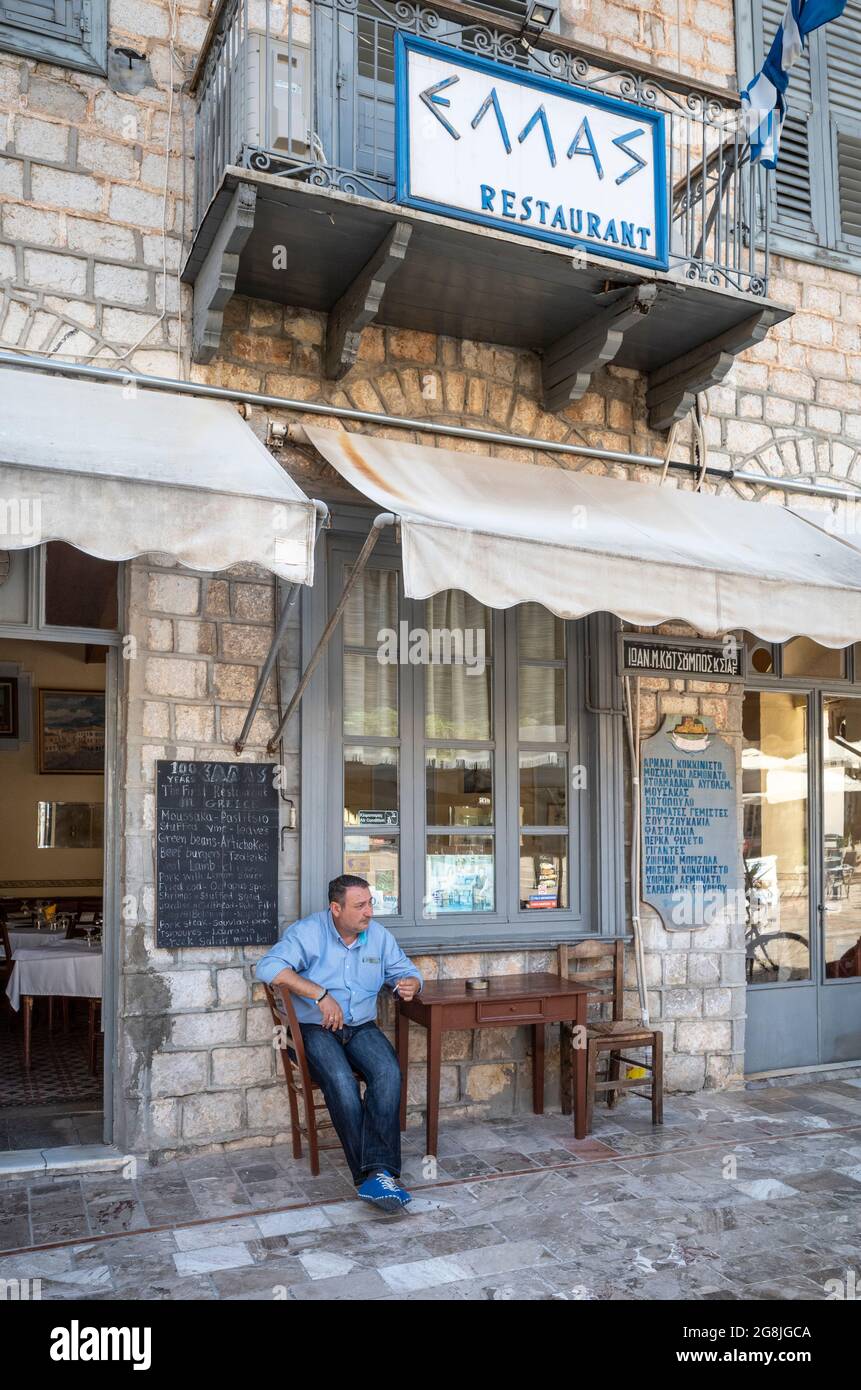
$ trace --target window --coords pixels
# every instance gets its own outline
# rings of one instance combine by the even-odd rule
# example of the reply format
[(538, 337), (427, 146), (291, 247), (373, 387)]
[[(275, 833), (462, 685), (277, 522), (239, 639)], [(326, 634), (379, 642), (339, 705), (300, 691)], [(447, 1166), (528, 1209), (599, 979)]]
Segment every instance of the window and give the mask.
[[(376, 914), (398, 925), (457, 940), (466, 936), (527, 937), (577, 931), (584, 914), (589, 807), (585, 757), (586, 734), (581, 716), (581, 635), (577, 625), (563, 622), (537, 604), (524, 604), (505, 613), (491, 610), (466, 593), (448, 590), (421, 602), (404, 599), (398, 560), (377, 553), (353, 590), (329, 656), (328, 764), (331, 808), (329, 822), (342, 854), (331, 840), (319, 851), (321, 873), (330, 876), (340, 867), (369, 879)], [(329, 604), (335, 604), (358, 551), (345, 538), (333, 541), (329, 559)]]
[[(861, 64), (861, 0), (848, 0), (844, 14), (808, 36), (806, 49), (791, 71), (788, 93), (789, 112), (783, 130), (778, 166), (770, 181), (772, 248), (796, 255), (818, 246), (844, 255), (834, 258), (841, 264), (861, 255), (861, 112), (858, 101), (858, 75)], [(740, 73), (742, 84), (760, 67), (785, 12), (785, 0), (751, 0), (752, 32), (746, 32), (740, 23)]]
[(0, 0), (0, 49), (32, 58), (102, 75), (107, 72), (107, 0)]

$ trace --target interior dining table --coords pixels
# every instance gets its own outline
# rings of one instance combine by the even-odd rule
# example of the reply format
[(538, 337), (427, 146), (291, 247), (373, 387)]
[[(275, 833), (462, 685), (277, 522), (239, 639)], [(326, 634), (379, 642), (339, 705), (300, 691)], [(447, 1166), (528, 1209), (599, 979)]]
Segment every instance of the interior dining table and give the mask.
[(7, 998), (13, 1010), (22, 1009), (24, 1033), (24, 1068), (29, 1071), (31, 1064), (31, 1021), (33, 998), (40, 997), (85, 998), (93, 1004), (102, 997), (102, 947), (77, 938), (69, 940), (55, 933), (24, 928), (11, 928), (9, 934), (14, 967), (6, 989)]

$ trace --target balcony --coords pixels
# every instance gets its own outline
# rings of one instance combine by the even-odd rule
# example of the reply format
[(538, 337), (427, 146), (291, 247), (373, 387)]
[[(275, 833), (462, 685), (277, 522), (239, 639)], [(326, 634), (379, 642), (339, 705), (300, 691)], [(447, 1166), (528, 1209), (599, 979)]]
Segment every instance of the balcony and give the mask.
[[(524, 0), (488, 5), (425, 5), (402, 0), (223, 0), (213, 17), (192, 83), (197, 102), (194, 241), (182, 275), (194, 288), (193, 358), (206, 363), (218, 352), (224, 306), (233, 292), (328, 313), (325, 373), (335, 380), (354, 364), (360, 331), (369, 321), (528, 349), (542, 354), (545, 406), (560, 410), (584, 393), (596, 368), (611, 361), (646, 373), (650, 424), (663, 429), (689, 410), (696, 392), (723, 378), (735, 357), (789, 312), (769, 299), (766, 173), (749, 165), (735, 96), (579, 47), (556, 34), (523, 35)], [(481, 183), (481, 212), (457, 200), (458, 172), (480, 125), (485, 159), (513, 155), (505, 167), (565, 188), (565, 198), (548, 226), (552, 202), (503, 190), (498, 178)], [(655, 233), (619, 218), (569, 207), (589, 176), (611, 212), (633, 185), (651, 188)], [(445, 161), (435, 196), (413, 197), (412, 170), (432, 139)], [(583, 121), (569, 148), (550, 128), (569, 112), (579, 122), (584, 110), (606, 127), (604, 148)], [(518, 135), (501, 108), (525, 92), (533, 114)], [(469, 122), (464, 95), (473, 79), (487, 95)], [(629, 121), (628, 134), (610, 137), (618, 119)], [(460, 112), (446, 93), (459, 83)]]

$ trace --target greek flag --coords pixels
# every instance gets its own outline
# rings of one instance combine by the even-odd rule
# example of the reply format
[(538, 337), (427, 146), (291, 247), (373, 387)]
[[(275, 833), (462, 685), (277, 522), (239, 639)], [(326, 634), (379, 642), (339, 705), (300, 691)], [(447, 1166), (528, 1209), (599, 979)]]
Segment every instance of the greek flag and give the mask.
[(801, 55), (807, 35), (829, 21), (843, 15), (847, 0), (788, 0), (785, 12), (762, 69), (741, 94), (743, 123), (750, 142), (751, 163), (761, 162), (764, 167), (772, 169), (777, 165), (780, 136), (787, 109), (785, 95), (789, 80), (789, 70)]

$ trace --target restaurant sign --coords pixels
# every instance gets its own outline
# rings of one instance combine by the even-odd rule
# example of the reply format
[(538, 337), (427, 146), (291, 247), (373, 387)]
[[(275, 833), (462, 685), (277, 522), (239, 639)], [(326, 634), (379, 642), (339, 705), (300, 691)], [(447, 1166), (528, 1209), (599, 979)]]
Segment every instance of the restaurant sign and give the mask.
[(659, 731), (643, 743), (641, 776), (642, 796), (642, 900), (657, 909), (667, 930), (692, 930), (735, 919), (743, 908), (740, 897), (736, 759), (733, 749), (715, 733), (713, 721), (707, 717), (668, 715)]
[(607, 257), (660, 269), (668, 267), (668, 224), (665, 164), (665, 121), (661, 112), (503, 65), (399, 32), (396, 37), (397, 198), (406, 205), (591, 251)]
[(625, 633), (620, 636), (620, 669), (623, 673), (641, 675), (681, 677), (707, 681), (743, 681), (745, 677), (743, 644), (731, 635), (721, 641), (643, 636)]

